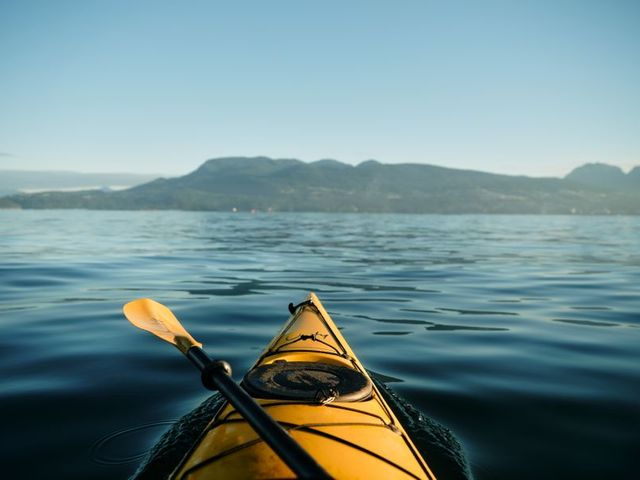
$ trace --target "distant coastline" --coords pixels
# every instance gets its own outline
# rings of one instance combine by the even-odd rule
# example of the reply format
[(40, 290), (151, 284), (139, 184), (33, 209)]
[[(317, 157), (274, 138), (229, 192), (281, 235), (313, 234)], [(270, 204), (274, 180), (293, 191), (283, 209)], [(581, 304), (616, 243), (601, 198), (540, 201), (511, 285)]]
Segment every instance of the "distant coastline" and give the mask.
[[(353, 166), (332, 159), (308, 163), (293, 159), (273, 159), (266, 157), (226, 157), (209, 160), (188, 175), (172, 178), (156, 178), (122, 190), (114, 190), (107, 188), (75, 191), (76, 186), (65, 184), (66, 191), (45, 191), (7, 195), (0, 198), (0, 208), (31, 209), (159, 210), (309, 212), (433, 213), (452, 214), (563, 214), (602, 215), (619, 214), (640, 215), (640, 167), (636, 167), (626, 174), (617, 167), (603, 164), (588, 164), (577, 168), (563, 178), (542, 178), (503, 175), (420, 164), (383, 164), (372, 160)], [(34, 188), (44, 191), (48, 188), (41, 184)]]
[(39, 193), (47, 191), (111, 190), (119, 190), (132, 187), (155, 179), (159, 175), (145, 174), (119, 173), (85, 173), (59, 170), (47, 171), (13, 170), (0, 170), (0, 197), (22, 193)]

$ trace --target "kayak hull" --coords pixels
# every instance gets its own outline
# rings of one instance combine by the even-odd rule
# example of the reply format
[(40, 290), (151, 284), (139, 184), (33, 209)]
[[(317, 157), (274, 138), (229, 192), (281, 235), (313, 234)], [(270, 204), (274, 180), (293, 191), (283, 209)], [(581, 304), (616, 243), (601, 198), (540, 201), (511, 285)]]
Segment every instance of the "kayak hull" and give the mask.
[[(298, 306), (285, 326), (264, 351), (243, 381), (243, 386), (270, 415), (285, 428), (302, 447), (334, 478), (363, 479), (400, 479), (409, 478), (431, 479), (436, 478), (425, 461), (316, 296), (312, 292), (304, 303)], [(246, 478), (295, 478), (294, 474), (229, 404), (223, 404), (194, 446), (171, 476), (176, 479)]]

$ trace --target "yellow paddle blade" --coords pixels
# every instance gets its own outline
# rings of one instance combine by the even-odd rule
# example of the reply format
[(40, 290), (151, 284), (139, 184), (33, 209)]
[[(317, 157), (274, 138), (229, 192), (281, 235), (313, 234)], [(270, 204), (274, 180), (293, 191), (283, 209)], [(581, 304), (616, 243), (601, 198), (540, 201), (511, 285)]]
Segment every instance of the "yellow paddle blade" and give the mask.
[(192, 346), (197, 346), (201, 348), (202, 344), (196, 341), (184, 328), (169, 308), (151, 299), (143, 298), (128, 302), (123, 308), (123, 312), (126, 318), (135, 326), (143, 330), (147, 331), (168, 342), (174, 345), (185, 355)]

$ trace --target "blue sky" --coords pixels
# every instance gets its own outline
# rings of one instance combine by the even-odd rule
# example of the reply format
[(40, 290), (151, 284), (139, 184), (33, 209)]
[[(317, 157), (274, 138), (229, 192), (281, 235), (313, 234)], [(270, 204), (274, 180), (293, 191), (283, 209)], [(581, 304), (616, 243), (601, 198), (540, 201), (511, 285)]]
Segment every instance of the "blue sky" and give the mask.
[(0, 0), (0, 168), (53, 169), (185, 174), (212, 156), (260, 155), (311, 160), (333, 158), (353, 164), (371, 158), (387, 163), (414, 162), (532, 176), (562, 175), (584, 162), (607, 162), (627, 169), (640, 163), (640, 1), (386, 1), (116, 1), (62, 1)]

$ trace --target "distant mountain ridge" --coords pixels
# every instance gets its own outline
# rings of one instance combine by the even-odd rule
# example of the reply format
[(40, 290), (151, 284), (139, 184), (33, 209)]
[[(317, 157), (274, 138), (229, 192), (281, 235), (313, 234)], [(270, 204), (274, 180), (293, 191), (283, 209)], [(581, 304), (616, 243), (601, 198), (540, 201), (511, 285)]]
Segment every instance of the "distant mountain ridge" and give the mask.
[[(501, 175), (469, 170), (462, 170), (422, 164), (384, 164), (371, 160), (354, 166), (327, 159), (309, 163), (294, 159), (273, 159), (266, 157), (226, 157), (209, 160), (191, 173), (177, 178), (159, 178), (123, 191), (109, 192), (56, 192), (27, 195), (14, 195), (0, 199), (0, 206), (7, 208), (70, 208), (138, 210), (144, 209), (239, 211), (393, 212), (400, 213), (523, 213), (546, 214), (640, 214), (640, 189), (605, 186), (585, 183), (584, 172), (577, 169), (564, 179)], [(640, 177), (634, 173), (632, 179)]]
[(567, 180), (586, 185), (609, 188), (640, 188), (640, 166), (635, 166), (627, 175), (619, 167), (601, 163), (589, 163), (575, 169), (563, 178)]
[(57, 170), (49, 171), (8, 170), (0, 170), (0, 196), (24, 192), (28, 193), (40, 191), (66, 191), (92, 188), (96, 189), (125, 188), (144, 183), (154, 179), (158, 175), (144, 174), (118, 173), (84, 173), (69, 171), (61, 171)]

